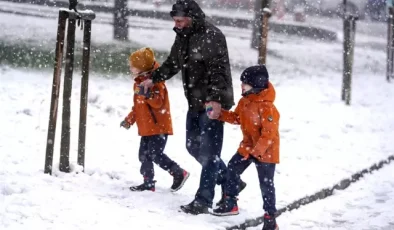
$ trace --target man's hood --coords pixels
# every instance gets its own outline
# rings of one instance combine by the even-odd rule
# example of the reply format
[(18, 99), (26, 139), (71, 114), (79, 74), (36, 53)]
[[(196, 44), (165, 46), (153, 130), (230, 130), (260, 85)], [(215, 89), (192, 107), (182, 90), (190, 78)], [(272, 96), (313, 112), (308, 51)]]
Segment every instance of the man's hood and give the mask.
[(177, 0), (175, 4), (173, 5), (172, 10), (170, 13), (171, 17), (178, 16), (188, 17), (192, 18), (194, 24), (200, 25), (204, 23), (205, 19), (205, 14), (198, 4), (193, 0)]

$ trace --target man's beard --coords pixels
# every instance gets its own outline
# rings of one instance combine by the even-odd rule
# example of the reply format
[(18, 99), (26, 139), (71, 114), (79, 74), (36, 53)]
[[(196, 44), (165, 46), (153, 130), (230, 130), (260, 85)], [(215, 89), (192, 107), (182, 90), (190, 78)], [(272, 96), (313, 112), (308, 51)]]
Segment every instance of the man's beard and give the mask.
[(182, 37), (185, 37), (191, 34), (192, 32), (192, 27), (185, 27), (181, 29), (176, 27), (173, 28), (173, 29), (176, 33)]

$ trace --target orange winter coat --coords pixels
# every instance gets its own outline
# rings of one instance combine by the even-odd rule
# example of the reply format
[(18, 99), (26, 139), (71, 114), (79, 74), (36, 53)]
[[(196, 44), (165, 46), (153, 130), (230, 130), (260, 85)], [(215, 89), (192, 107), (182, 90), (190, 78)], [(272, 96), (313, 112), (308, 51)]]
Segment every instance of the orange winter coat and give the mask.
[(151, 93), (150, 99), (145, 97), (146, 96), (138, 95), (139, 89), (139, 84), (147, 78), (142, 76), (135, 77), (134, 90), (134, 105), (131, 111), (126, 118), (126, 121), (133, 125), (136, 121), (138, 128), (138, 134), (141, 136), (150, 136), (154, 135), (165, 134), (172, 135), (173, 133), (169, 99), (167, 90), (166, 86), (164, 82), (157, 83), (150, 89)]
[(279, 148), (280, 144), (279, 129), (279, 121), (280, 115), (273, 103), (275, 99), (275, 90), (272, 84), (269, 82), (269, 87), (257, 94), (250, 94), (241, 98), (234, 112), (223, 110), (219, 119), (226, 122), (234, 124), (240, 124), (243, 135), (243, 139), (240, 144), (238, 151), (241, 155), (247, 158), (251, 155), (261, 162), (270, 163), (279, 163)]

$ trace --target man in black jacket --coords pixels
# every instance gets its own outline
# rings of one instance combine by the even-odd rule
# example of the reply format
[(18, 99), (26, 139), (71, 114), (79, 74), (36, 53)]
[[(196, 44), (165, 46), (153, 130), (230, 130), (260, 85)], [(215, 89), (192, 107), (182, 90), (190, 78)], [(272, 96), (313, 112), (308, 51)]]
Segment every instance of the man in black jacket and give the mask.
[[(152, 80), (148, 80), (142, 83), (146, 90), (155, 83), (168, 80), (181, 71), (184, 91), (188, 104), (188, 109), (186, 125), (186, 147), (188, 151), (202, 166), (199, 188), (193, 201), (189, 204), (180, 207), (184, 212), (194, 214), (208, 213), (208, 207), (211, 207), (214, 196), (214, 188), (216, 184), (222, 185), (226, 179), (226, 166), (220, 158), (223, 140), (223, 123), (215, 119), (209, 119), (205, 110), (210, 107), (211, 117), (218, 118), (222, 109), (230, 109), (234, 104), (232, 80), (227, 46), (225, 37), (219, 29), (205, 20), (205, 14), (194, 0), (177, 0), (170, 13), (175, 23), (174, 31), (177, 35), (168, 57), (158, 69), (152, 73)], [(242, 182), (241, 188), (246, 185)]]

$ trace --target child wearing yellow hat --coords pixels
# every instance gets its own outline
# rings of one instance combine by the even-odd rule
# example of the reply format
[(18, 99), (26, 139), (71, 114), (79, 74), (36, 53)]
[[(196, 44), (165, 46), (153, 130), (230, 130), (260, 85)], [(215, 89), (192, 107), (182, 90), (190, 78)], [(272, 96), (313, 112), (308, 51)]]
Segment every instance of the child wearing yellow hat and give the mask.
[(145, 180), (141, 185), (129, 187), (133, 191), (144, 191), (146, 190), (155, 191), (154, 169), (153, 162), (163, 169), (169, 172), (173, 177), (173, 183), (171, 187), (172, 192), (178, 191), (184, 184), (190, 174), (167, 156), (164, 152), (168, 136), (173, 134), (168, 92), (164, 82), (156, 83), (148, 92), (144, 92), (144, 88), (139, 86), (143, 81), (150, 78), (152, 71), (158, 68), (160, 64), (155, 60), (155, 56), (152, 48), (142, 48), (132, 53), (129, 58), (130, 70), (134, 78), (134, 104), (129, 115), (121, 122), (120, 126), (128, 129), (136, 122), (138, 129), (138, 133), (141, 137), (139, 152), (139, 159), (141, 163), (140, 172)]

